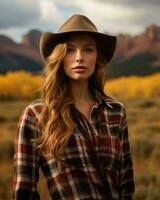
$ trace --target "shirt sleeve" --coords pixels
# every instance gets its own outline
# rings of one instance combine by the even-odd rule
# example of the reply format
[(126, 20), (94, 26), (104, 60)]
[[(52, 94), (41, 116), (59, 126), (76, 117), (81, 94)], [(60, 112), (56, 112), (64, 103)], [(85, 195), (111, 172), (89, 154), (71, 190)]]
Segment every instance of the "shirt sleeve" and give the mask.
[(120, 132), (121, 138), (121, 145), (122, 149), (121, 154), (121, 160), (120, 177), (120, 200), (131, 200), (133, 199), (133, 195), (135, 188), (134, 182), (133, 167), (131, 155), (130, 146), (128, 135), (128, 131), (127, 120), (125, 109), (123, 111), (123, 116), (121, 122), (121, 134)]
[(18, 126), (17, 133), (15, 141), (14, 168), (13, 190), (12, 199), (13, 200), (40, 200), (39, 195), (36, 188), (37, 188), (37, 184), (39, 177), (39, 157), (37, 149), (33, 142), (30, 140), (37, 137), (38, 135), (38, 129), (35, 115), (31, 108), (28, 106), (23, 113), (20, 119)]

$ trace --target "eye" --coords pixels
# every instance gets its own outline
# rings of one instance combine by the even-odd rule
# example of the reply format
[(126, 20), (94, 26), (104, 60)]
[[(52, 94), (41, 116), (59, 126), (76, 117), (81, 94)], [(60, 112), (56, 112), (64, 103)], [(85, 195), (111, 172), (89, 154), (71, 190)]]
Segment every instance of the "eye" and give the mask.
[(93, 52), (95, 50), (92, 48), (88, 47), (84, 49), (86, 52)]
[(67, 53), (71, 53), (75, 51), (76, 50), (72, 47), (68, 47), (67, 49)]

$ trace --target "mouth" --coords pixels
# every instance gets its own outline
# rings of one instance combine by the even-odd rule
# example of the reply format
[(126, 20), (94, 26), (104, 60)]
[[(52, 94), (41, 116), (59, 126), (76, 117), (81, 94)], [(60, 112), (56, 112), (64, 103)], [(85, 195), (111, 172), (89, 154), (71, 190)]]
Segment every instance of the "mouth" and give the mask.
[(87, 67), (82, 65), (80, 65), (72, 68), (73, 70), (76, 69), (87, 69)]

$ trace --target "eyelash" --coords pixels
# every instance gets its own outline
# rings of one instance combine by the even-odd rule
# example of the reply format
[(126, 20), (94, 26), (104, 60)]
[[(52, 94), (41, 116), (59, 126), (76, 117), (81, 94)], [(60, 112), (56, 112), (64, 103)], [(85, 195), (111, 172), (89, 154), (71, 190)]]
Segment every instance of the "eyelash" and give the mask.
[(67, 48), (67, 52), (70, 53), (70, 52), (74, 52), (74, 48)]
[[(70, 52), (74, 52), (76, 50), (73, 48), (67, 48), (67, 52), (70, 53)], [(91, 48), (84, 48), (84, 51), (91, 52), (95, 51)]]
[(93, 49), (91, 48), (85, 48), (84, 50), (88, 52), (93, 52)]

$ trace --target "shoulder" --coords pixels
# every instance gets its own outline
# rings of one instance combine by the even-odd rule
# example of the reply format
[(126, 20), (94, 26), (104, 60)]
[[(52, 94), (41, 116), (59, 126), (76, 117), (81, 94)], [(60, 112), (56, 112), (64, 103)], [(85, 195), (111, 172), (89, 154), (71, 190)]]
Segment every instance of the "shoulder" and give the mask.
[(124, 110), (124, 106), (123, 103), (122, 103), (115, 98), (108, 95), (103, 92), (97, 90), (92, 88), (93, 93), (97, 102), (101, 103), (99, 104), (103, 103), (101, 104), (107, 107), (105, 108), (107, 108), (114, 111), (120, 110)]
[(43, 104), (41, 99), (38, 99), (34, 101), (27, 105), (23, 111), (22, 114), (21, 118), (23, 118), (25, 120), (33, 121), (37, 120), (40, 113), (41, 113), (42, 107)]
[(116, 112), (120, 111), (118, 112), (124, 112), (125, 111), (125, 107), (124, 104), (115, 98), (107, 95), (105, 95), (107, 94), (103, 95), (103, 99), (105, 103), (110, 109), (111, 110)]
[(107, 118), (114, 121), (118, 121), (121, 125), (126, 124), (127, 124), (127, 116), (125, 107), (123, 103), (116, 99), (107, 95), (105, 95), (104, 98), (106, 113), (105, 114), (109, 117)]
[(37, 116), (41, 113), (42, 109), (43, 103), (41, 99), (38, 99), (30, 103), (27, 107), (28, 109), (32, 111), (35, 115), (35, 116), (39, 117)]
[(40, 128), (38, 122), (38, 116), (41, 111), (42, 105), (42, 101), (37, 100), (33, 102), (32, 102), (25, 107), (20, 117), (17, 128), (17, 138), (19, 138), (19, 140), (16, 140), (22, 144), (27, 142), (27, 144), (31, 144), (30, 141), (31, 139), (39, 137), (41, 134)]

